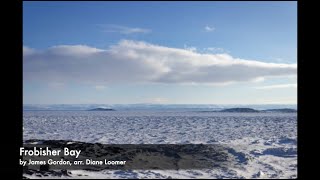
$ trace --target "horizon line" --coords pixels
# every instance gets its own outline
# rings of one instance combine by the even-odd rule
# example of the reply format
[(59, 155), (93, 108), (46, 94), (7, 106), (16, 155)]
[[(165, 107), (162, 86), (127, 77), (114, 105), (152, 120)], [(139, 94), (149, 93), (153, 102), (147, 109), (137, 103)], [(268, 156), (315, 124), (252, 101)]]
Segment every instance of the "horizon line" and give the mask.
[(296, 105), (299, 103), (26, 103), (22, 105), (144, 105), (142, 104), (149, 105)]

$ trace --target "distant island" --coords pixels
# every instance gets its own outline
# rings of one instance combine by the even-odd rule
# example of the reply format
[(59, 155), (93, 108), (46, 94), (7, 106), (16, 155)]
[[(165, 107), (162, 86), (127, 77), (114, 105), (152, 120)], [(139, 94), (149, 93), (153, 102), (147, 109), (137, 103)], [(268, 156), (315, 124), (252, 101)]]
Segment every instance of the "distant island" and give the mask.
[(87, 110), (89, 111), (116, 111), (114, 109), (108, 108), (96, 108), (92, 109)]
[(283, 113), (295, 113), (298, 111), (295, 109), (286, 108), (278, 109), (274, 109), (258, 110), (250, 108), (228, 108), (226, 109), (219, 110), (207, 111), (199, 111), (202, 112), (221, 112), (238, 113), (253, 113), (266, 112)]
[(297, 110), (288, 108), (284, 108), (282, 109), (273, 109), (261, 110), (264, 112), (285, 112), (290, 113), (297, 112)]
[(247, 113), (262, 112), (271, 112), (288, 113), (293, 113), (297, 112), (297, 110), (288, 108), (277, 109), (273, 109), (259, 110), (254, 109), (250, 108), (227, 108), (229, 109), (225, 109), (218, 111), (215, 112), (243, 112)]
[(229, 109), (224, 109), (219, 112), (258, 112), (260, 111), (250, 108), (227, 108)]

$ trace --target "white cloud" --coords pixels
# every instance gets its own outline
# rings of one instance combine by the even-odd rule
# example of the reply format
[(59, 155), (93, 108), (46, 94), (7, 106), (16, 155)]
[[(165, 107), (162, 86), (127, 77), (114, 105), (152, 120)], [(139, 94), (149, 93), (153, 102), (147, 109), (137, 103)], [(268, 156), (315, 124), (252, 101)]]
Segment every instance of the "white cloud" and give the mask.
[(268, 63), (251, 60), (246, 60), (232, 57), (228, 54), (208, 54), (195, 52), (183, 49), (165, 47), (144, 42), (138, 41), (123, 40), (118, 43), (104, 50), (82, 45), (71, 45), (55, 46), (42, 51), (35, 50), (31, 53), (24, 54), (23, 75), (24, 80), (33, 81), (56, 82), (62, 82), (69, 81), (85, 83), (100, 84), (130, 82), (174, 83), (217, 84), (248, 81), (255, 81), (262, 78), (285, 76), (296, 76), (297, 68), (297, 64), (286, 64)]
[(54, 55), (69, 56), (83, 56), (90, 55), (94, 53), (97, 53), (105, 51), (100, 49), (99, 49), (84, 45), (71, 45), (73, 46), (67, 45), (61, 45), (57, 46), (54, 46), (48, 49), (47, 53), (54, 54)]
[(215, 30), (215, 28), (213, 27), (209, 27), (211, 26), (206, 25), (204, 29), (205, 29), (206, 32), (210, 32)]
[(210, 47), (202, 49), (206, 52), (215, 53), (228, 53), (230, 52), (222, 48), (213, 47)]
[(23, 55), (25, 55), (23, 56), (32, 54), (36, 51), (35, 50), (26, 46), (23, 46)]
[(266, 90), (275, 89), (290, 88), (297, 88), (297, 84), (279, 84), (275, 85), (271, 85), (267, 86), (256, 87), (256, 89)]
[(107, 25), (102, 25), (104, 33), (105, 32), (114, 32), (129, 35), (127, 34), (140, 33), (149, 33), (152, 31), (149, 29), (134, 27), (129, 27), (118, 25), (109, 24)]
[(184, 49), (192, 52), (196, 52), (197, 50), (197, 48), (193, 46), (189, 46), (185, 44), (184, 45)]

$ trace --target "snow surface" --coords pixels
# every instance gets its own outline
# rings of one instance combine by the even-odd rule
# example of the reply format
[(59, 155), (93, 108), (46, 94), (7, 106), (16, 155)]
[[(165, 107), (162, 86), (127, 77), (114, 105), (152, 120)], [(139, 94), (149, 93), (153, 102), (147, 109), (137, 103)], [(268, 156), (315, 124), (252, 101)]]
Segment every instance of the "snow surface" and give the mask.
[[(97, 142), (107, 144), (181, 144), (192, 143), (197, 144), (201, 143), (206, 144), (223, 144), (230, 147), (228, 153), (232, 154), (238, 161), (237, 166), (228, 169), (186, 170), (134, 170), (130, 171), (110, 170), (105, 170), (98, 172), (93, 172), (82, 170), (71, 170), (72, 176), (62, 178), (190, 178), (297, 178), (297, 113), (230, 113), (208, 112), (192, 112), (188, 111), (174, 112), (152, 111), (112, 111), (106, 112), (72, 111), (24, 111), (23, 122), (23, 136), (24, 140), (35, 139), (43, 139), (79, 141), (93, 143)], [(23, 175), (30, 178), (40, 178), (34, 175)]]

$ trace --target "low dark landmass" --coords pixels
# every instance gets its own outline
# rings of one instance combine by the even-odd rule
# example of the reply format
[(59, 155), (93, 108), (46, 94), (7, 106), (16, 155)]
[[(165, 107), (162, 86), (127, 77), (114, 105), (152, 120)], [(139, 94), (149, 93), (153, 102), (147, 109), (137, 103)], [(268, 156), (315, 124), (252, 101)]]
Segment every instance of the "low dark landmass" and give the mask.
[(114, 109), (108, 108), (96, 108), (92, 109), (87, 110), (89, 111), (116, 111)]
[(237, 113), (253, 113), (266, 112), (283, 113), (296, 113), (297, 111), (298, 110), (288, 108), (276, 109), (257, 110), (256, 109), (248, 108), (230, 108), (221, 110), (203, 111), (197, 111), (200, 112), (220, 112)]
[(282, 109), (272, 109), (262, 110), (262, 112), (285, 112), (290, 113), (297, 112), (297, 110), (288, 108), (284, 108)]
[(258, 112), (260, 111), (250, 108), (227, 108), (229, 109), (224, 109), (219, 112)]

